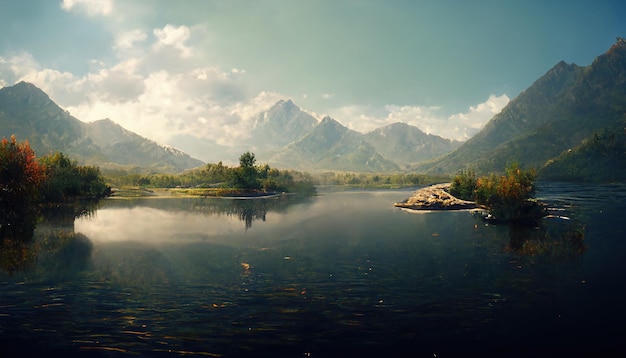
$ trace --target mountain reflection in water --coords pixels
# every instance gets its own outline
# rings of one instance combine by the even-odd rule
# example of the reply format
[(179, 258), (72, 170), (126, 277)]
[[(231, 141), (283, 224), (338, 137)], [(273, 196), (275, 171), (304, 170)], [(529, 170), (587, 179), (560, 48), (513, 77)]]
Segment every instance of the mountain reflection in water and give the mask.
[(279, 357), (312, 356), (447, 356), (474, 353), (495, 356), (546, 356), (552, 354), (625, 353), (620, 322), (626, 317), (624, 279), (626, 275), (626, 247), (621, 219), (625, 206), (626, 186), (591, 187), (556, 184), (539, 186), (538, 197), (549, 204), (554, 215), (535, 227), (527, 228), (488, 225), (469, 211), (408, 213), (392, 206), (408, 196), (412, 191), (362, 191), (327, 193), (308, 199), (294, 197), (252, 200), (191, 199), (187, 198), (104, 200), (95, 212), (55, 226), (45, 219), (35, 230), (36, 261), (21, 271), (0, 274), (0, 346), (8, 356), (58, 353), (70, 356), (171, 356), (258, 356)]

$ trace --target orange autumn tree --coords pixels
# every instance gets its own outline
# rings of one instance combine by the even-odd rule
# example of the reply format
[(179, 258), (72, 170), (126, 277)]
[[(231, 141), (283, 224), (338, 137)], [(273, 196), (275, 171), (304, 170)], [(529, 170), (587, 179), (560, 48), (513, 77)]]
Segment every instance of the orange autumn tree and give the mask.
[(13, 134), (10, 141), (5, 138), (3, 138), (0, 144), (0, 206), (8, 208), (23, 204), (30, 204), (37, 198), (40, 186), (43, 181), (44, 172), (28, 142), (18, 143)]
[(536, 201), (531, 200), (535, 190), (534, 184), (536, 173), (533, 169), (523, 171), (517, 163), (513, 163), (505, 169), (505, 176), (497, 176), (493, 174), (485, 178), (478, 178), (476, 185), (475, 196), (476, 202), (489, 208), (490, 213), (495, 219), (507, 221), (533, 220), (539, 217), (543, 216), (544, 207)]
[(535, 188), (534, 184), (536, 175), (535, 169), (524, 170), (515, 162), (505, 168), (505, 175), (492, 174), (485, 177), (478, 177), (470, 170), (461, 172), (454, 178), (449, 190), (451, 194), (466, 200), (472, 200), (488, 209), (491, 218), (502, 221), (532, 221), (545, 215), (545, 209), (542, 204), (533, 199)]
[[(4, 137), (0, 143), (0, 250), (2, 254), (13, 251), (7, 249), (14, 243), (29, 240), (32, 236), (35, 226), (37, 201), (39, 197), (40, 187), (44, 177), (44, 171), (35, 158), (35, 153), (27, 142), (19, 143), (15, 140), (15, 136), (11, 136), (10, 142)], [(15, 256), (11, 254), (9, 258)]]

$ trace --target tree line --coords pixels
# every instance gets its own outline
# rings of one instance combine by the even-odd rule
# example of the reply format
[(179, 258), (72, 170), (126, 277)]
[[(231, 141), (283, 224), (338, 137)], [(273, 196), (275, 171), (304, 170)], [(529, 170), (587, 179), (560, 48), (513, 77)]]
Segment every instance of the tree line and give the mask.
[(450, 177), (443, 175), (427, 175), (412, 173), (364, 173), (360, 172), (356, 173), (352, 172), (324, 172), (313, 175), (313, 180), (316, 185), (329, 185), (346, 186), (388, 188), (401, 187), (408, 187), (436, 183), (450, 180)]
[(56, 152), (47, 156), (37, 159), (34, 151), (26, 140), (19, 144), (13, 135), (10, 140), (4, 138), (0, 143), (0, 205), (5, 206), (16, 205), (22, 202), (61, 202), (81, 198), (98, 198), (106, 196), (109, 190), (97, 166), (81, 166), (61, 152)]
[(29, 241), (32, 237), (38, 218), (37, 214), (41, 204), (66, 202), (82, 198), (99, 198), (107, 195), (110, 191), (106, 184), (97, 167), (85, 166), (80, 166), (63, 154), (59, 152), (37, 159), (34, 152), (27, 141), (19, 143), (13, 135), (10, 140), (3, 138), (0, 144), (0, 251), (4, 253), (15, 253), (2, 256), (2, 267), (13, 267), (25, 252), (21, 243)]
[(217, 163), (209, 163), (201, 167), (178, 174), (132, 174), (108, 178), (110, 182), (120, 186), (136, 186), (150, 188), (224, 188), (246, 190), (280, 191), (310, 194), (315, 193), (315, 186), (371, 187), (380, 188), (409, 187), (451, 180), (449, 176), (441, 175), (424, 175), (412, 173), (369, 173), (335, 172), (307, 173), (294, 170), (286, 170), (273, 168), (266, 164), (257, 165), (255, 154), (249, 151), (242, 154), (239, 159), (239, 166), (231, 167), (224, 165), (221, 161)]
[(258, 165), (255, 154), (248, 150), (239, 157), (239, 166), (226, 166), (222, 162), (212, 163), (178, 174), (132, 174), (124, 177), (110, 178), (119, 185), (128, 185), (157, 188), (218, 188), (233, 189), (242, 192), (283, 192), (298, 193), (308, 195), (315, 193), (314, 181), (310, 174), (292, 170), (281, 170), (271, 167), (267, 164)]

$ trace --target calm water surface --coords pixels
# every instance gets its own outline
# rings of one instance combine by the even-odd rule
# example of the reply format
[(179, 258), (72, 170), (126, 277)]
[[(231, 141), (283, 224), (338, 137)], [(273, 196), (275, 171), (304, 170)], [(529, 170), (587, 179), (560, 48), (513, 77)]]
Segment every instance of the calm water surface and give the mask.
[[(0, 272), (0, 356), (59, 354), (74, 356), (178, 356), (267, 357), (386, 356), (440, 357), (465, 355), (474, 352), (497, 356), (542, 356), (573, 353), (595, 356), (603, 353), (626, 354), (623, 323), (626, 318), (626, 237), (624, 230), (626, 186), (584, 186), (555, 184), (541, 185), (536, 195), (551, 206), (551, 215), (533, 230), (487, 225), (471, 211), (413, 213), (394, 208), (393, 203), (410, 197), (412, 190), (320, 193), (317, 197), (246, 200), (165, 198), (107, 199), (93, 213), (76, 218), (46, 219), (37, 226), (31, 264), (16, 272)], [(583, 233), (586, 250), (574, 239)]]

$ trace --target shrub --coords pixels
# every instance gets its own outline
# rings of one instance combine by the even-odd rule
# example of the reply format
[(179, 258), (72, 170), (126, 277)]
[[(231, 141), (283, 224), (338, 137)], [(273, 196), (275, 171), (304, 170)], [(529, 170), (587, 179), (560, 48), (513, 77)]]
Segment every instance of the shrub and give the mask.
[(42, 192), (44, 201), (51, 202), (59, 202), (77, 198), (99, 198), (107, 195), (107, 187), (100, 173), (99, 168), (90, 166), (80, 166), (62, 153), (58, 152), (40, 159), (40, 161), (45, 168), (46, 174), (46, 178)]
[(450, 194), (458, 198), (465, 200), (475, 200), (474, 196), (477, 186), (477, 179), (475, 173), (471, 170), (462, 171), (454, 177), (451, 185), (449, 189)]
[(505, 175), (499, 177), (492, 173), (490, 176), (478, 179), (474, 196), (476, 202), (480, 205), (487, 207), (492, 217), (498, 220), (502, 220), (506, 221), (531, 219), (543, 215), (543, 209), (540, 203), (531, 200), (535, 190), (534, 183), (536, 173), (534, 169), (526, 170), (522, 170), (516, 162), (505, 169)]
[(37, 161), (34, 152), (29, 145), (27, 141), (23, 143), (17, 143), (15, 136), (12, 136), (10, 141), (5, 138), (0, 142), (0, 205), (7, 206), (13, 206), (23, 204), (27, 204), (37, 199), (39, 193), (39, 189), (44, 177), (44, 173), (41, 167)]
[[(0, 242), (9, 240), (26, 241), (32, 238), (37, 218), (35, 205), (39, 197), (41, 184), (44, 179), (43, 169), (36, 160), (34, 152), (26, 141), (22, 143), (18, 143), (13, 135), (10, 141), (5, 138), (0, 143)], [(9, 246), (0, 247), (0, 252), (7, 252)], [(21, 252), (16, 248), (16, 252)]]
[(535, 191), (534, 184), (536, 174), (534, 169), (523, 170), (516, 162), (505, 168), (505, 175), (499, 176), (492, 174), (488, 176), (477, 178), (472, 170), (462, 171), (454, 177), (449, 192), (460, 199), (477, 201), (476, 203), (485, 207), (489, 212), (491, 218), (502, 221), (516, 221), (536, 218), (543, 215), (543, 205), (531, 199)]

